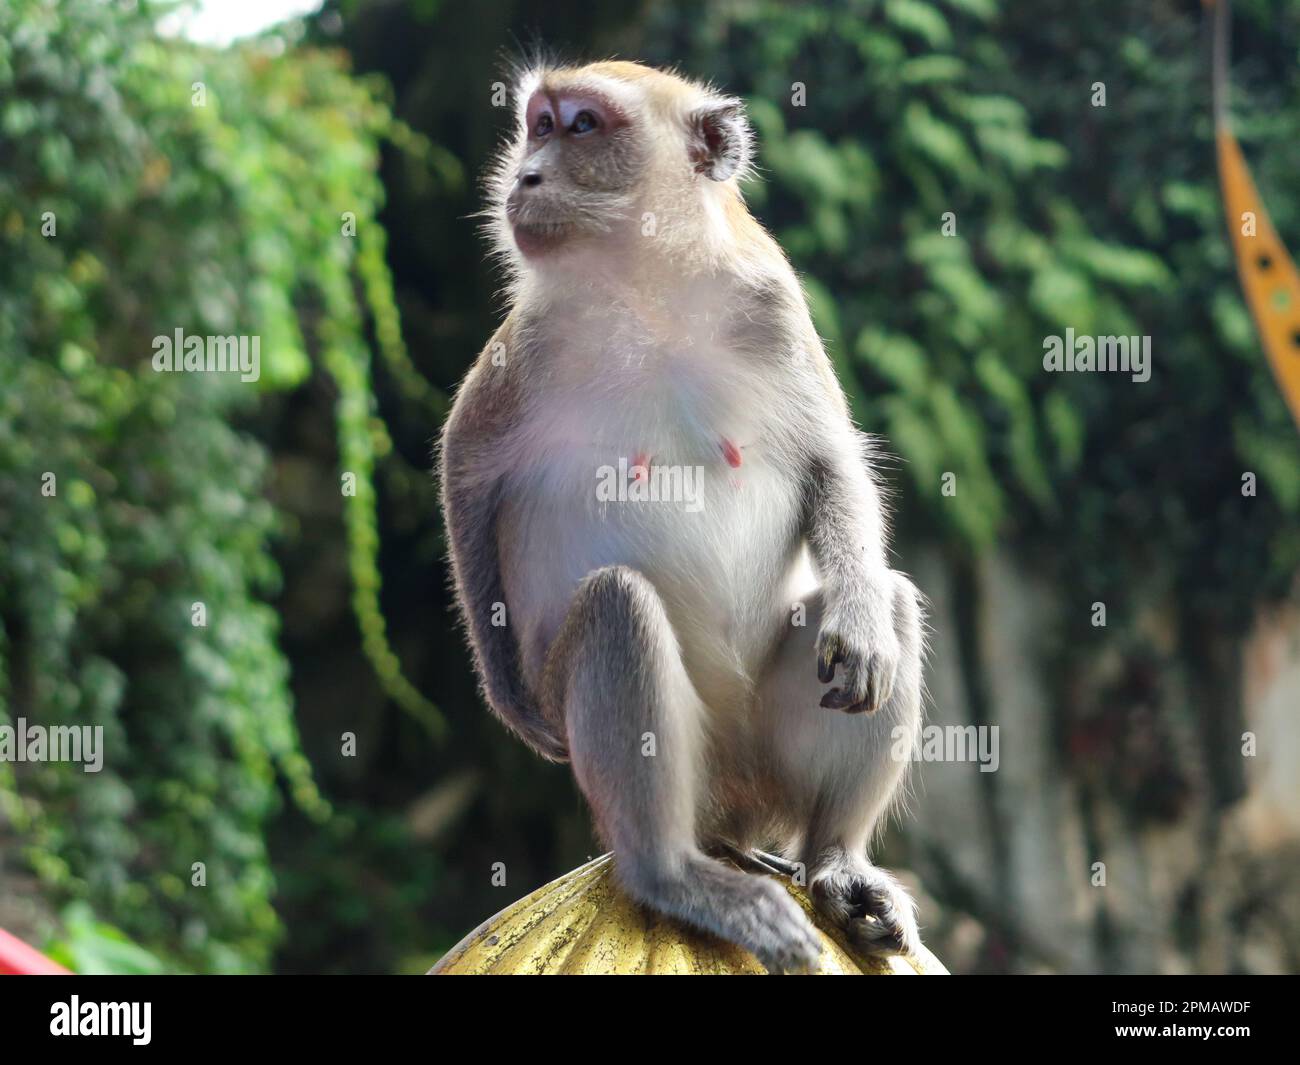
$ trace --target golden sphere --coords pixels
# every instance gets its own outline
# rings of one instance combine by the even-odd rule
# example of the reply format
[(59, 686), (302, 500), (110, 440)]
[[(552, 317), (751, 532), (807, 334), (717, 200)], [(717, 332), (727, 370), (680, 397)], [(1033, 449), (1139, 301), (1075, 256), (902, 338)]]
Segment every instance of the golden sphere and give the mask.
[[(762, 974), (767, 971), (750, 952), (646, 909), (624, 894), (613, 875), (613, 855), (606, 854), (551, 882), (490, 918), (449, 951), (431, 970), (431, 974), (617, 975), (622, 974), (703, 975)], [(785, 879), (781, 880), (821, 933), (823, 948), (815, 973), (827, 975), (924, 975), (947, 974), (941, 963), (924, 948), (916, 958), (897, 955), (881, 958), (857, 954), (841, 933), (821, 918), (802, 889)]]

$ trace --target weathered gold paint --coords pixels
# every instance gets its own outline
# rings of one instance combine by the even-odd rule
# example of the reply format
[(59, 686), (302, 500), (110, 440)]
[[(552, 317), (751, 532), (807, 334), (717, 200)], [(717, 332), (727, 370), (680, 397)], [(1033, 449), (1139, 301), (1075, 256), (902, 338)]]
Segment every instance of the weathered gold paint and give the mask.
[[(537, 975), (656, 974), (697, 975), (763, 974), (765, 968), (748, 952), (647, 910), (630, 899), (613, 878), (613, 856), (606, 854), (548, 884), (490, 918), (445, 955), (430, 972), (434, 974), (532, 974)], [(855, 954), (839, 931), (824, 923), (801, 888), (781, 880), (821, 932), (823, 950), (816, 973), (834, 975), (946, 974), (946, 970), (928, 950), (913, 958), (894, 956), (882, 960)]]

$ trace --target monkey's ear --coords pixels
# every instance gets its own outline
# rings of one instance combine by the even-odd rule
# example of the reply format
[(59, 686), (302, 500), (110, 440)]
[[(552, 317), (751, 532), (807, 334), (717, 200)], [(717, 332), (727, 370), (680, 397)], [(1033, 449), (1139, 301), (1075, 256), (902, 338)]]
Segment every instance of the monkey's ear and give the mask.
[(690, 157), (697, 171), (716, 181), (724, 181), (744, 171), (750, 165), (752, 149), (752, 133), (746, 119), (742, 101), (728, 97), (711, 99), (692, 114), (690, 128)]

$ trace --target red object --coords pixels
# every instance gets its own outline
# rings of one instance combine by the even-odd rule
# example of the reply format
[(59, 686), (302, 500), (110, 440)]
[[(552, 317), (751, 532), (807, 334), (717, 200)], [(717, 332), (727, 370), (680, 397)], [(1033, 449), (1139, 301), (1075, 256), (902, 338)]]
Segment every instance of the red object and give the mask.
[(69, 975), (68, 970), (54, 962), (30, 946), (0, 928), (0, 974), (21, 975)]
[(723, 452), (726, 460), (732, 468), (738, 468), (742, 462), (742, 457), (740, 449), (730, 440), (724, 438), (722, 441)]

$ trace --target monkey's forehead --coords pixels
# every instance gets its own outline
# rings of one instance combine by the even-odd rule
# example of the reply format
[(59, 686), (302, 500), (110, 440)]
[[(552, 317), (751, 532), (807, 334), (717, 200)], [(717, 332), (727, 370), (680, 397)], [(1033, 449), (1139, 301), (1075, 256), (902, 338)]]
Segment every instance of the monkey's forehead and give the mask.
[(674, 75), (630, 62), (606, 62), (577, 67), (534, 70), (525, 75), (519, 86), (519, 107), (525, 108), (529, 99), (539, 90), (552, 94), (585, 93), (604, 98), (617, 107), (629, 112), (647, 108), (669, 112), (685, 110), (708, 94), (703, 88)]

